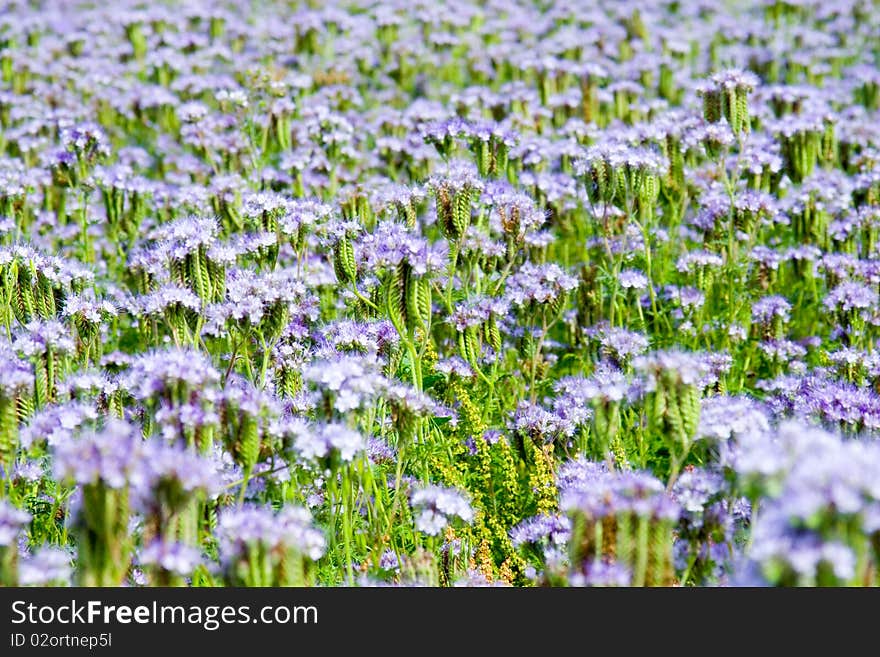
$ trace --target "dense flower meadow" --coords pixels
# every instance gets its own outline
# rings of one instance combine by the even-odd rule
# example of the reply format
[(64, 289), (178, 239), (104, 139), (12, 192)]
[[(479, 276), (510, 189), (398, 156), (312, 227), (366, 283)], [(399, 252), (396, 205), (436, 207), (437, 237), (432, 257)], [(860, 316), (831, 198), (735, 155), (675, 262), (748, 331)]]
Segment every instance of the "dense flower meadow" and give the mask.
[(421, 1), (106, 3), (0, 1), (0, 585), (203, 586), (878, 586), (880, 576), (880, 6), (869, 0), (558, 2), (433, 0)]

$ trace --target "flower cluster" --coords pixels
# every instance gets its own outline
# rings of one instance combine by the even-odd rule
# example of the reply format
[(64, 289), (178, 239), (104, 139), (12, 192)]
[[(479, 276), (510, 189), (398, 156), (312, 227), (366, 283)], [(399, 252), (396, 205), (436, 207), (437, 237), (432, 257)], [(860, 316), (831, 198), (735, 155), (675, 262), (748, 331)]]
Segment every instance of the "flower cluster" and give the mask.
[(209, 1), (173, 10), (137, 0), (101, 2), (4, 3), (0, 16), (0, 585), (159, 586), (515, 585), (564, 586), (879, 585), (877, 492), (880, 425), (880, 83), (876, 13), (867, 2), (605, 3), (440, 1), (436, 3)]
[(415, 524), (418, 530), (430, 536), (435, 536), (441, 533), (451, 521), (458, 519), (466, 523), (472, 521), (474, 514), (473, 509), (466, 498), (460, 491), (439, 486), (428, 486), (415, 489), (411, 496), (410, 503), (416, 515)]

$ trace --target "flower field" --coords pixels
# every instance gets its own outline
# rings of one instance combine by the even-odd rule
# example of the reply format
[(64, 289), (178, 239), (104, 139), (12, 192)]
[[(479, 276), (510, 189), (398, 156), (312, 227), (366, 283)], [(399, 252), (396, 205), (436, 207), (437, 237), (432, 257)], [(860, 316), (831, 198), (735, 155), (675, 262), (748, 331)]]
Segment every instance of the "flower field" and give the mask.
[(0, 586), (879, 586), (880, 565), (880, 5), (870, 0), (560, 2), (433, 0), (429, 2), (89, 2), (0, 0)]

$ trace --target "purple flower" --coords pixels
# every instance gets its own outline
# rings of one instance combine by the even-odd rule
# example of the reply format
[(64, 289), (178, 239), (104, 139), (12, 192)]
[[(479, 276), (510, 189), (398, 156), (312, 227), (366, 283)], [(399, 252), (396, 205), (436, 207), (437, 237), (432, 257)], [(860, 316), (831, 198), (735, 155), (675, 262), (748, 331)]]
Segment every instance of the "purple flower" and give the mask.
[(302, 374), (304, 381), (314, 383), (318, 388), (333, 393), (333, 408), (343, 414), (359, 407), (373, 399), (385, 381), (381, 373), (381, 363), (373, 356), (352, 355), (342, 354), (332, 358), (315, 360), (304, 368)]
[(751, 91), (759, 85), (760, 81), (757, 75), (750, 71), (736, 68), (732, 68), (714, 73), (710, 78), (710, 82), (717, 87), (727, 90), (730, 89), (743, 89)]
[(557, 301), (562, 295), (578, 287), (578, 279), (567, 273), (555, 263), (536, 265), (527, 261), (520, 268), (507, 282), (505, 298), (509, 303), (520, 307), (532, 304), (551, 304)]
[(115, 306), (109, 301), (101, 301), (81, 295), (71, 295), (66, 298), (64, 308), (62, 315), (91, 323), (96, 325), (110, 318), (114, 317), (118, 314)]
[(377, 464), (388, 463), (394, 463), (397, 457), (397, 451), (385, 441), (379, 438), (369, 438), (367, 442), (366, 452), (370, 462)]
[(69, 584), (73, 573), (72, 561), (73, 555), (66, 550), (50, 546), (44, 546), (32, 554), (26, 556), (19, 561), (18, 568), (18, 585), (23, 586), (64, 586)]
[(807, 349), (801, 345), (788, 340), (783, 339), (781, 340), (771, 340), (763, 341), (758, 345), (760, 349), (770, 360), (788, 364), (790, 365), (807, 354)]
[(858, 282), (846, 281), (829, 291), (822, 303), (830, 311), (841, 311), (847, 313), (854, 310), (871, 310), (876, 309), (878, 302), (878, 293), (876, 289)]
[(121, 378), (122, 385), (138, 400), (156, 400), (161, 397), (174, 397), (181, 390), (200, 391), (204, 394), (213, 389), (220, 380), (220, 373), (213, 365), (206, 355), (196, 350), (177, 348), (171, 348), (139, 354), (135, 359), (128, 370)]
[(147, 447), (139, 429), (119, 420), (111, 420), (101, 431), (88, 431), (82, 437), (61, 441), (54, 447), (54, 475), (60, 480), (70, 481), (80, 485), (92, 485), (100, 483), (109, 488), (120, 489), (129, 486), (137, 489), (148, 481), (149, 464)]
[[(577, 424), (569, 419), (562, 417), (556, 413), (545, 410), (538, 405), (522, 400), (512, 415), (511, 428), (518, 433), (540, 442), (547, 443), (551, 442), (560, 435), (570, 436), (574, 434)], [(582, 419), (585, 420), (589, 419), (589, 415), (585, 414)], [(568, 406), (564, 403), (562, 408)]]
[(711, 503), (724, 491), (724, 481), (722, 473), (701, 469), (686, 469), (676, 481), (672, 493), (682, 509), (682, 513), (688, 517), (691, 523), (698, 522)]
[(633, 362), (634, 368), (645, 376), (646, 391), (652, 391), (656, 389), (659, 377), (670, 377), (680, 384), (690, 386), (697, 386), (704, 382), (705, 377), (709, 372), (709, 367), (704, 357), (700, 354), (674, 350), (656, 351), (636, 358)]
[(224, 336), (230, 326), (254, 327), (269, 335), (280, 333), (289, 317), (299, 310), (311, 312), (312, 297), (300, 275), (295, 269), (278, 269), (264, 273), (258, 273), (250, 269), (234, 268), (227, 273), (225, 301), (210, 305), (207, 310), (208, 324), (204, 330), (211, 335)]
[(338, 320), (322, 327), (321, 332), (322, 336), (332, 348), (340, 352), (353, 351), (369, 354), (384, 353), (396, 346), (399, 342), (400, 338), (390, 321), (385, 320), (366, 322), (357, 322), (349, 320)]
[(34, 377), (31, 365), (17, 356), (12, 345), (4, 339), (0, 339), (0, 396), (10, 400), (22, 395), (30, 394), (34, 384)]
[(662, 483), (648, 473), (627, 471), (610, 471), (590, 461), (570, 461), (562, 467), (558, 479), (558, 487), (560, 491), (560, 509), (569, 514), (582, 514), (589, 519), (596, 520), (621, 514), (628, 514), (661, 520), (678, 520), (680, 511), (678, 505), (668, 496)]
[(682, 273), (694, 271), (703, 268), (720, 268), (723, 264), (723, 260), (719, 255), (704, 251), (690, 251), (680, 256), (676, 264), (676, 269)]
[(568, 578), (568, 585), (579, 587), (630, 587), (632, 580), (632, 571), (627, 565), (615, 562), (603, 561), (588, 561), (584, 566), (583, 572), (572, 572)]
[(312, 560), (317, 560), (324, 554), (326, 543), (323, 533), (312, 525), (312, 517), (308, 510), (300, 507), (285, 506), (276, 514), (271, 508), (246, 505), (242, 507), (226, 509), (220, 513), (217, 530), (221, 563), (229, 563), (242, 558), (246, 558), (250, 548), (260, 546), (268, 552), (279, 549), (296, 551)]
[(690, 130), (682, 142), (690, 149), (695, 149), (700, 145), (704, 146), (708, 155), (713, 158), (721, 150), (731, 147), (736, 141), (735, 135), (730, 125), (724, 117), (720, 121), (696, 126)]
[(304, 199), (295, 199), (286, 201), (285, 211), (278, 219), (279, 228), (283, 234), (293, 237), (301, 235), (304, 230), (310, 230), (326, 221), (331, 217), (333, 210), (330, 205), (316, 200)]
[(19, 334), (13, 344), (14, 349), (28, 358), (45, 355), (50, 349), (57, 354), (73, 354), (75, 350), (75, 343), (68, 329), (61, 322), (54, 320), (33, 320), (26, 325), (26, 332)]
[(581, 404), (600, 403), (613, 403), (633, 400), (639, 395), (639, 389), (626, 376), (622, 371), (605, 363), (599, 363), (591, 377), (564, 377), (555, 384), (554, 388), (558, 394), (575, 397)]
[(432, 536), (439, 535), (453, 519), (457, 518), (467, 523), (473, 519), (474, 513), (469, 502), (462, 492), (456, 489), (432, 485), (428, 485), (414, 490), (411, 495), (410, 502), (415, 514), (415, 523), (417, 530)]
[(830, 363), (836, 365), (841, 372), (853, 371), (872, 378), (880, 376), (880, 353), (873, 351), (870, 352), (850, 347), (840, 347), (842, 348), (827, 353), (827, 357)]
[(611, 358), (619, 365), (627, 364), (631, 358), (647, 351), (649, 344), (647, 337), (643, 334), (619, 327), (612, 327), (605, 323), (601, 323), (594, 326), (583, 328), (584, 334), (594, 340), (598, 341), (601, 347), (602, 354)]
[(758, 132), (754, 132), (749, 135), (738, 158), (738, 166), (749, 173), (757, 176), (767, 173), (775, 174), (781, 171), (784, 163), (781, 153), (780, 145), (768, 135)]
[(90, 159), (100, 155), (109, 155), (108, 139), (103, 129), (95, 123), (89, 122), (84, 122), (61, 128), (60, 133), (60, 142), (68, 151), (74, 153), (79, 159)]
[(208, 249), (217, 242), (219, 231), (219, 223), (212, 217), (189, 215), (159, 227), (152, 232), (150, 237), (157, 245), (158, 252), (157, 256), (161, 258), (176, 261), (182, 261), (186, 256), (194, 254), (201, 248)]
[(335, 456), (343, 462), (350, 462), (360, 453), (365, 451), (368, 443), (360, 433), (349, 428), (342, 424), (336, 423), (313, 425), (299, 419), (291, 419), (281, 426), (281, 430), (292, 438), (294, 448), (304, 460), (327, 459)]
[(453, 375), (464, 378), (468, 378), (474, 376), (474, 371), (468, 363), (458, 356), (453, 356), (449, 358), (438, 360), (434, 367), (435, 371), (448, 375)]
[(398, 572), (400, 568), (399, 560), (395, 552), (391, 549), (386, 549), (380, 558), (379, 567), (384, 570), (389, 571)]
[(166, 501), (156, 498), (165, 490), (173, 490), (173, 496), (199, 491), (211, 496), (220, 490), (219, 476), (213, 463), (179, 447), (169, 446), (154, 440), (143, 440), (140, 430), (120, 420), (112, 419), (99, 431), (87, 430), (79, 438), (68, 437), (54, 445), (55, 476), (60, 480), (66, 480), (82, 486), (100, 484), (113, 489), (129, 488), (134, 503), (148, 510)]
[(663, 158), (653, 150), (645, 148), (635, 148), (624, 144), (609, 142), (589, 147), (575, 164), (575, 172), (579, 175), (587, 175), (592, 167), (604, 166), (613, 169), (622, 169), (641, 170), (658, 175), (665, 170)]
[(34, 415), (28, 424), (22, 428), (20, 436), (21, 444), (26, 449), (45, 440), (51, 448), (72, 439), (76, 432), (93, 423), (99, 418), (99, 414), (93, 402), (75, 401), (52, 405), (46, 407)]
[(5, 500), (0, 500), (0, 547), (4, 547), (16, 545), (19, 535), (22, 530), (31, 520), (31, 514), (15, 507)]
[(15, 467), (12, 473), (12, 479), (32, 483), (40, 482), (44, 474), (44, 467), (42, 463), (37, 461), (26, 461), (24, 462), (19, 462)]
[(792, 308), (791, 304), (781, 296), (775, 295), (763, 297), (754, 303), (751, 310), (752, 317), (752, 321), (761, 324), (768, 325), (778, 318), (781, 322), (785, 323), (789, 320), (790, 312)]
[(770, 432), (770, 419), (762, 404), (756, 400), (743, 396), (732, 396), (720, 395), (702, 399), (700, 418), (696, 438), (725, 443), (743, 436), (754, 437), (759, 440)]
[(172, 283), (164, 286), (157, 290), (137, 299), (140, 312), (148, 316), (162, 316), (169, 310), (184, 309), (198, 314), (201, 309), (201, 301), (197, 295), (189, 289), (179, 285)]
[(167, 445), (154, 439), (146, 442), (143, 457), (145, 461), (142, 465), (144, 472), (143, 489), (141, 493), (141, 504), (147, 506), (153, 505), (159, 502), (156, 498), (169, 491), (176, 497), (185, 494), (201, 493), (211, 497), (216, 496), (222, 489), (222, 482), (215, 463), (208, 459), (178, 445)]
[(190, 575), (203, 561), (199, 550), (180, 543), (163, 541), (157, 538), (141, 550), (138, 561), (143, 566), (154, 566), (163, 570), (182, 576)]
[(621, 271), (618, 277), (619, 282), (622, 288), (627, 289), (641, 290), (647, 288), (649, 283), (648, 278), (641, 271), (630, 269), (626, 269)]
[(418, 276), (437, 270), (443, 261), (423, 237), (402, 225), (392, 221), (383, 221), (377, 224), (374, 232), (365, 234), (357, 243), (356, 256), (359, 260), (358, 267), (370, 271), (393, 268), (403, 262), (407, 263)]
[(480, 326), (494, 317), (499, 318), (507, 316), (509, 304), (505, 299), (500, 299), (484, 296), (470, 298), (456, 307), (452, 315), (452, 320), (457, 331), (462, 332), (469, 328)]
[(767, 398), (779, 415), (819, 419), (824, 421), (830, 426), (849, 433), (872, 432), (880, 431), (880, 396), (870, 388), (861, 387), (848, 382), (835, 380), (824, 376), (779, 377), (773, 381), (759, 382), (759, 387), (774, 394)]
[(555, 514), (557, 515), (541, 515), (528, 518), (515, 525), (509, 532), (510, 539), (515, 548), (525, 544), (547, 544), (562, 547), (571, 539), (571, 521), (567, 516)]

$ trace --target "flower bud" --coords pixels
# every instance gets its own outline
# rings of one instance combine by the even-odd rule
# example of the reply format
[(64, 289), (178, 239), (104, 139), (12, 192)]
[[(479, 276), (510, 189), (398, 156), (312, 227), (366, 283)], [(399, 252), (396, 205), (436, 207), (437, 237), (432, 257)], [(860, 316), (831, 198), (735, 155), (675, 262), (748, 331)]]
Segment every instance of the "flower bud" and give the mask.
[(336, 243), (333, 248), (334, 258), (333, 264), (336, 275), (340, 282), (344, 284), (350, 284), (355, 282), (357, 278), (357, 269), (353, 245), (347, 236), (343, 236)]

